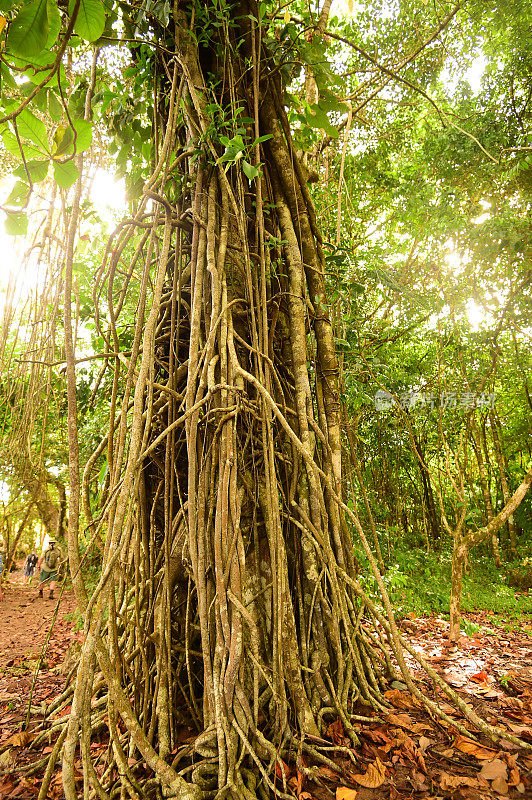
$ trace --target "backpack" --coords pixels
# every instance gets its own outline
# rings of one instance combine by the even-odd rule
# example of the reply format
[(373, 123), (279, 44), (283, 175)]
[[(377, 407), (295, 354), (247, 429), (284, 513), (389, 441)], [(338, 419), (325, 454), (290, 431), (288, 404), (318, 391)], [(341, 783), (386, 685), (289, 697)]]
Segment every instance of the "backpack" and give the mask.
[(54, 571), (59, 558), (57, 551), (54, 549), (50, 549), (46, 551), (44, 558), (44, 562), (48, 571)]

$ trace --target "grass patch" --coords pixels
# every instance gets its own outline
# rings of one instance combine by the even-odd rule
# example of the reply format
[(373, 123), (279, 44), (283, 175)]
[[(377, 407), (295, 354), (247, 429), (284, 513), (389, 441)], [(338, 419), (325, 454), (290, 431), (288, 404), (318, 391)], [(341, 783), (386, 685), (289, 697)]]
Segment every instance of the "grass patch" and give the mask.
[[(451, 550), (446, 550), (440, 554), (414, 549), (407, 549), (397, 545), (392, 555), (393, 561), (388, 566), (384, 580), (398, 616), (409, 614), (420, 616), (436, 613), (445, 614), (449, 612), (451, 573)], [(507, 582), (507, 571), (521, 562), (506, 563), (501, 569), (496, 569), (492, 556), (474, 552), (470, 555), (468, 572), (463, 577), (462, 612), (489, 611), (502, 617), (501, 624), (516, 627), (518, 618), (532, 614), (532, 593), (517, 593)], [(377, 597), (376, 584), (362, 553), (357, 553), (366, 590)]]

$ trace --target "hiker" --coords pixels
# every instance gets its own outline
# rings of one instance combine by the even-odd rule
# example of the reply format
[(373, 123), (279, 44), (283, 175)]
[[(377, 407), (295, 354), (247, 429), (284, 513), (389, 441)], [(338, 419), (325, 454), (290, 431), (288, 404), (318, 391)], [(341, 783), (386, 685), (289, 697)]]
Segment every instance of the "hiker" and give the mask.
[(49, 600), (54, 598), (53, 594), (58, 578), (58, 572), (61, 561), (61, 556), (54, 540), (50, 540), (48, 548), (37, 562), (37, 570), (40, 570), (39, 576), (40, 586), (38, 596), (43, 598), (43, 589), (45, 584), (49, 584), (50, 590)]
[(35, 567), (37, 563), (38, 559), (36, 555), (34, 550), (27, 556), (24, 567), (24, 585), (27, 585), (32, 579), (34, 575)]
[(3, 598), (2, 582), (3, 564), (3, 558), (1, 550), (0, 552), (0, 600), (4, 599)]

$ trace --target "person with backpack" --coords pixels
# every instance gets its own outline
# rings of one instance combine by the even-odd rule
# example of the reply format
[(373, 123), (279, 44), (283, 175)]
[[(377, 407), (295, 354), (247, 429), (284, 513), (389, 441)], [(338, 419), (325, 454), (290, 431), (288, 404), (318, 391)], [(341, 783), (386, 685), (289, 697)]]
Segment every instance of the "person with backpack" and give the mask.
[(32, 580), (38, 559), (33, 549), (32, 551), (27, 557), (24, 567), (24, 585), (25, 585)]
[(40, 586), (38, 596), (43, 598), (43, 590), (45, 585), (49, 583), (50, 591), (49, 599), (53, 599), (53, 594), (58, 577), (58, 572), (61, 561), (60, 553), (54, 540), (50, 540), (48, 548), (43, 554), (37, 563), (37, 569), (40, 569), (39, 576)]

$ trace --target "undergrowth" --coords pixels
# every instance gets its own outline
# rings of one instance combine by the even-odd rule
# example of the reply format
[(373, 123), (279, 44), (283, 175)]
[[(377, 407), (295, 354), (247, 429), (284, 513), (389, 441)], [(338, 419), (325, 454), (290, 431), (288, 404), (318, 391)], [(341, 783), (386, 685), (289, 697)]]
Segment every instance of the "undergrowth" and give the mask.
[[(448, 614), (450, 599), (451, 569), (451, 549), (446, 549), (440, 554), (410, 547), (400, 539), (391, 553), (384, 579), (398, 618), (410, 614), (421, 616), (433, 613)], [(501, 568), (497, 569), (491, 555), (480, 550), (470, 554), (468, 570), (463, 576), (462, 612), (488, 611), (502, 616), (507, 624), (523, 615), (532, 614), (532, 592), (522, 593), (508, 585), (508, 574), (510, 569), (522, 565), (525, 555), (516, 561), (504, 562)], [(375, 580), (366, 569), (365, 560), (362, 553), (357, 553), (361, 574), (367, 576), (362, 579), (367, 589), (371, 592)]]

